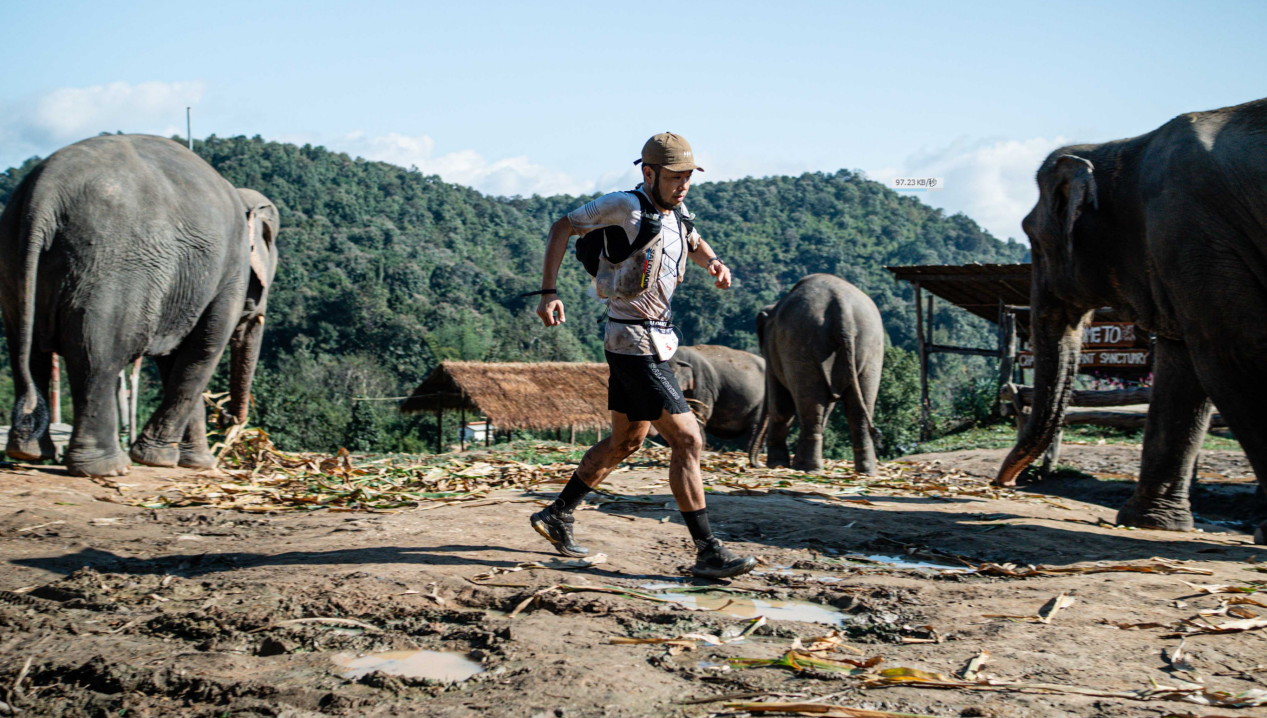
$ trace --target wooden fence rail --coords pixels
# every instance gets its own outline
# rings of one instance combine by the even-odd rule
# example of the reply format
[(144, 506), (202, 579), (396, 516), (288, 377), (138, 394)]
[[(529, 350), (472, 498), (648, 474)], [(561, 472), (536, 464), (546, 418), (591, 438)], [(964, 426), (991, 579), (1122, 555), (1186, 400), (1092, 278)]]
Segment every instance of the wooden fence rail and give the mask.
[[(1074, 390), (1069, 406), (1086, 407), (1128, 406), (1151, 403), (1151, 387), (1135, 387), (1117, 390)], [(1032, 404), (1034, 387), (1025, 385), (1006, 384), (1001, 388), (1000, 397), (1003, 402), (1014, 403), (1018, 396), (1022, 404), (1027, 406)]]
[[(1073, 409), (1066, 412), (1062, 425), (1092, 425), (1121, 428), (1144, 428), (1147, 420), (1147, 407), (1151, 399), (1151, 387), (1134, 387), (1117, 390), (1075, 390), (1071, 395), (1070, 407), (1094, 408), (1113, 407), (1131, 407), (1120, 411), (1080, 411)], [(1018, 416), (1018, 431), (1028, 419), (1034, 393), (1034, 387), (1007, 383), (1000, 388), (1000, 400), (1006, 405), (1010, 405), (1014, 414)], [(1226, 428), (1226, 423), (1219, 414), (1213, 414), (1210, 428)]]

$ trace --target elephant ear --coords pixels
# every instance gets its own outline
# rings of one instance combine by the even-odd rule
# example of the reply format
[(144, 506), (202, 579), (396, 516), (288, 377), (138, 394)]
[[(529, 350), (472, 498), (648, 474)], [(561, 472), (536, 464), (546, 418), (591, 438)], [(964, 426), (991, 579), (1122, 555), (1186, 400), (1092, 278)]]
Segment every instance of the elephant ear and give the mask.
[(262, 193), (241, 187), (238, 191), (246, 206), (246, 217), (251, 269), (262, 289), (267, 289), (272, 279), (276, 256), (275, 241), (278, 228), (278, 213), (276, 208)]
[(758, 342), (758, 347), (760, 351), (764, 351), (764, 343), (765, 325), (769, 318), (776, 304), (771, 304), (763, 308), (757, 313), (755, 321), (757, 338)]
[(1073, 257), (1073, 235), (1075, 224), (1088, 204), (1094, 209), (1098, 209), (1098, 201), (1093, 164), (1087, 159), (1073, 155), (1066, 154), (1058, 157), (1055, 164), (1056, 186), (1056, 197), (1063, 200), (1063, 210), (1061, 218), (1064, 230), (1064, 248), (1069, 259)]
[(269, 283), (268, 273), (264, 260), (264, 250), (262, 246), (266, 240), (256, 235), (264, 232), (257, 233), (257, 208), (252, 208), (247, 212), (248, 235), (250, 250), (250, 263), (252, 271), (263, 288), (267, 288)]

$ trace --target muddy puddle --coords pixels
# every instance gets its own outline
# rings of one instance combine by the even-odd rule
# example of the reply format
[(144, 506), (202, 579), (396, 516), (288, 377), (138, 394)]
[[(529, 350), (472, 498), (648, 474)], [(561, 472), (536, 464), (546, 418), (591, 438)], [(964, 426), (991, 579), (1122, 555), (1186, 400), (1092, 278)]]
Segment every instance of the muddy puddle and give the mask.
[(356, 679), (375, 671), (395, 676), (436, 680), (446, 682), (456, 682), (465, 680), (483, 671), (481, 664), (460, 653), (423, 650), (402, 650), (376, 653), (359, 656), (343, 653), (334, 655), (331, 660), (341, 669), (340, 676), (349, 679)]
[(969, 572), (967, 568), (961, 565), (922, 560), (901, 556), (875, 555), (849, 555), (841, 558), (842, 560), (863, 565), (873, 565), (886, 568), (915, 569), (924, 569), (940, 571), (956, 571)]
[[(879, 570), (915, 570), (923, 572), (952, 573), (970, 573), (971, 569), (964, 566), (899, 556), (877, 555), (850, 555), (839, 558), (840, 565), (855, 569), (873, 568)], [(778, 565), (765, 569), (759, 569), (752, 572), (752, 576), (794, 576), (821, 583), (834, 583), (846, 580), (846, 577), (826, 572), (803, 570), (784, 565)], [(645, 588), (662, 588), (661, 584), (647, 585)]]
[(778, 620), (808, 622), (830, 625), (842, 625), (845, 618), (840, 611), (832, 607), (808, 602), (791, 600), (787, 601), (759, 599), (722, 594), (664, 592), (651, 595), (677, 603), (691, 610), (712, 611), (739, 618), (749, 619), (763, 616), (768, 620)]

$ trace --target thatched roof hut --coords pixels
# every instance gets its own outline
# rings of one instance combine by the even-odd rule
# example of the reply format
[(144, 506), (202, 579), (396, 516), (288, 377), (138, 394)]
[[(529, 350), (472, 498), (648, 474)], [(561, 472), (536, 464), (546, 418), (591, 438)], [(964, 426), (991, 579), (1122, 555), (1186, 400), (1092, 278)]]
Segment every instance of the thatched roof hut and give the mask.
[(401, 405), (400, 410), (405, 413), (462, 409), (487, 416), (498, 429), (539, 431), (571, 426), (578, 429), (604, 427), (610, 425), (610, 414), (607, 408), (608, 366), (604, 363), (544, 362), (538, 363), (498, 363), (446, 361), (441, 363)]

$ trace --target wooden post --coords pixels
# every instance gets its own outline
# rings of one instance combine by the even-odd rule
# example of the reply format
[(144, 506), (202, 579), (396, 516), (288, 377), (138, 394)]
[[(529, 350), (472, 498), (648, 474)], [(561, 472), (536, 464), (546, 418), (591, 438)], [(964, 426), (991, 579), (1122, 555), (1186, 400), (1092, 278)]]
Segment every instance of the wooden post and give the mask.
[(443, 452), (442, 446), (443, 438), (443, 408), (438, 406), (436, 410), (437, 416), (437, 423), (436, 440), (435, 453), (439, 454)]
[(465, 451), (465, 434), (467, 426), (465, 400), (460, 410), (460, 424), (459, 441), (460, 451)]
[[(1012, 381), (1012, 376), (1014, 369), (1017, 347), (1015, 325), (1015, 315), (1011, 312), (1006, 310), (1001, 304), (1000, 308), (999, 345), (999, 378), (998, 383), (1000, 390)], [(1000, 399), (999, 409), (1001, 414), (1002, 403)]]
[(60, 379), (60, 360), (59, 355), (53, 352), (51, 362), (50, 392), (51, 406), (51, 417), (53, 425), (62, 423)]
[(139, 382), (142, 357), (138, 357), (133, 364), (131, 375), (130, 400), (129, 405), (129, 443), (135, 443), (138, 431), (137, 422), (139, 394)]
[(492, 447), (492, 433), (493, 427), (491, 417), (485, 416), (485, 446)]
[(927, 345), (931, 339), (925, 337), (922, 296), (922, 288), (919, 282), (914, 282), (916, 313), (917, 347), (919, 356), (921, 391), (921, 413), (920, 440), (925, 442), (929, 437), (930, 408), (929, 401), (928, 380), (929, 354)]
[(118, 413), (119, 417), (120, 429), (128, 429), (128, 417), (129, 419), (128, 405), (127, 370), (121, 370), (118, 378), (116, 396)]
[(574, 424), (569, 424), (569, 435), (568, 442), (570, 445), (576, 443), (576, 432)]

